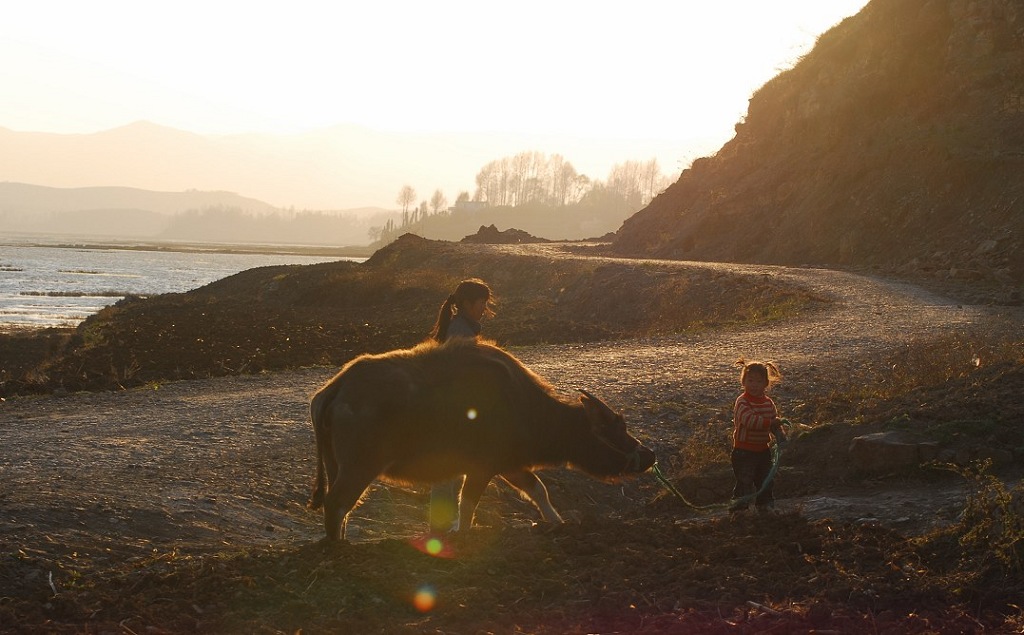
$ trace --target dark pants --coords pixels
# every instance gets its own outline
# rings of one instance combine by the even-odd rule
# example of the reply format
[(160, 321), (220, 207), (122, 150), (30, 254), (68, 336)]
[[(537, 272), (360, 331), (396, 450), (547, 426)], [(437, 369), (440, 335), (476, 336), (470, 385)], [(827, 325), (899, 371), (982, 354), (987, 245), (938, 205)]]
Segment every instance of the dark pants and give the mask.
[[(731, 455), (731, 462), (735, 477), (735, 484), (733, 492), (733, 498), (738, 499), (760, 490), (771, 469), (771, 452), (767, 450), (758, 452), (734, 448)], [(762, 493), (756, 498), (755, 502), (758, 507), (771, 506), (774, 502), (773, 483), (769, 482)], [(743, 509), (747, 505), (742, 505)]]

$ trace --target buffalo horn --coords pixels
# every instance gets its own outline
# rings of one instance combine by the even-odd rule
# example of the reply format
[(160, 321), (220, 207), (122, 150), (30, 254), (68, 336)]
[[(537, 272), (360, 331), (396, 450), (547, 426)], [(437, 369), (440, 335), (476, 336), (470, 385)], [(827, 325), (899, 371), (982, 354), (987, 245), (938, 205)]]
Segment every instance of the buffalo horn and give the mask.
[(608, 414), (614, 415), (615, 414), (603, 401), (582, 388), (576, 389), (583, 394), (587, 398), (597, 404)]

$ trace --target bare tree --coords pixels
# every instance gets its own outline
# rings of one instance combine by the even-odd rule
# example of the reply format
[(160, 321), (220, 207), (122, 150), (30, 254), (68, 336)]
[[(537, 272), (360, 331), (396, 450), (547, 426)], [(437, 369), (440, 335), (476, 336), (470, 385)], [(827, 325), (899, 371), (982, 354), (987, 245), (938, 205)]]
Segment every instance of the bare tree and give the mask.
[(580, 177), (573, 166), (560, 155), (556, 154), (549, 160), (549, 169), (551, 185), (550, 196), (553, 203), (560, 206), (575, 202), (580, 194), (578, 185)]
[(414, 201), (416, 197), (415, 189), (408, 185), (404, 185), (401, 189), (396, 200), (397, 203), (401, 206), (403, 214), (403, 218), (407, 217), (409, 207)]
[(669, 179), (662, 174), (656, 158), (645, 162), (631, 161), (615, 165), (610, 172), (606, 183), (592, 180), (585, 175), (579, 174), (571, 164), (558, 154), (548, 157), (541, 152), (531, 151), (489, 162), (476, 175), (476, 193), (473, 200), (488, 202), (491, 206), (518, 206), (536, 202), (559, 206), (573, 205), (580, 202), (589, 191), (600, 186), (616, 194), (632, 208), (637, 209), (648, 203), (669, 184)]
[(490, 205), (503, 206), (511, 203), (510, 185), (511, 181), (511, 171), (509, 158), (491, 161), (481, 169), (476, 178), (478, 200), (486, 200)]
[(513, 195), (512, 205), (523, 205), (531, 202), (544, 200), (550, 190), (550, 186), (548, 170), (548, 160), (544, 154), (536, 151), (519, 153), (511, 159), (511, 183)]
[(430, 207), (434, 215), (439, 214), (443, 209), (447, 207), (447, 200), (442, 191), (439, 189), (435, 191), (430, 200)]
[(395, 224), (394, 219), (388, 219), (382, 227), (374, 227), (370, 228), (369, 233), (370, 237), (375, 241), (385, 242), (394, 238), (397, 231)]
[(625, 163), (614, 165), (609, 174), (607, 187), (628, 202), (631, 207), (638, 208), (643, 205), (642, 184), (642, 165), (637, 161), (626, 161)]
[(662, 175), (658, 162), (656, 158), (652, 158), (641, 166), (641, 176), (642, 180), (641, 191), (643, 199), (643, 204), (647, 204), (664, 188), (667, 178)]

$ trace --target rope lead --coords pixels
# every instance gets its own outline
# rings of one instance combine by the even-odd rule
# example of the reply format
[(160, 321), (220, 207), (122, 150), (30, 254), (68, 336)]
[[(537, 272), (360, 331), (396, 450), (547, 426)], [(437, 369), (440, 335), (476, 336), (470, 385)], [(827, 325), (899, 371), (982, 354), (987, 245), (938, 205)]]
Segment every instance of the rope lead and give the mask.
[(770, 449), (772, 456), (772, 464), (769, 472), (758, 491), (737, 499), (732, 499), (728, 502), (701, 506), (692, 503), (685, 498), (664, 474), (656, 461), (650, 469), (655, 478), (671, 493), (681, 500), (688, 507), (697, 511), (709, 511), (714, 509), (731, 507), (735, 505), (742, 506), (748, 505), (766, 490), (773, 480), (779, 468), (781, 450), (777, 442)]

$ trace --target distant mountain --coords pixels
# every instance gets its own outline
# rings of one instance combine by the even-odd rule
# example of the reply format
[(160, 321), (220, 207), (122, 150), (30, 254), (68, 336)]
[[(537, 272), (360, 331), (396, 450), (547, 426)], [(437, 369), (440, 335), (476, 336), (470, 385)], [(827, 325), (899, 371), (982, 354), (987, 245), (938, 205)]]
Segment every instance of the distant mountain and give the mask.
[(126, 187), (102, 187), (56, 188), (22, 183), (0, 182), (0, 212), (37, 213), (75, 212), (106, 209), (144, 210), (160, 214), (171, 214), (217, 207), (238, 209), (255, 213), (268, 213), (278, 210), (265, 202), (228, 192), (204, 191), (160, 192)]
[[(199, 135), (143, 122), (92, 134), (62, 134), (18, 132), (0, 128), (0, 179), (63, 188), (98, 186), (124, 186), (153, 191), (233, 191), (264, 200), (281, 207), (292, 207), (296, 202), (318, 199), (325, 204), (297, 207), (316, 209), (340, 209), (360, 206), (383, 185), (377, 182), (382, 176), (372, 158), (344, 157), (344, 148), (365, 144), (358, 129), (332, 130), (330, 134), (288, 137), (264, 135)], [(387, 185), (388, 201), (392, 201), (402, 182)]]
[(258, 200), (227, 192), (186, 191), (182, 192), (162, 192), (123, 187), (54, 188), (20, 183), (0, 182), (0, 233), (20, 232), (24, 233), (199, 242), (330, 245), (361, 245), (370, 243), (369, 228), (382, 225), (394, 214), (383, 209), (365, 208), (337, 213), (284, 211)]
[[(331, 210), (392, 206), (402, 186), (410, 184), (425, 201), (438, 189), (452, 202), (462, 190), (473, 194), (477, 172), (488, 162), (529, 150), (561, 155), (590, 178), (604, 180), (615, 163), (670, 155), (674, 160), (661, 162), (663, 171), (676, 175), (679, 162), (696, 147), (709, 148), (705, 139), (686, 144), (654, 140), (583, 140), (567, 136), (562, 138), (482, 134), (401, 134), (376, 131), (354, 125), (341, 125), (294, 135), (241, 134), (233, 135), (199, 135), (140, 121), (129, 125), (91, 134), (60, 134), (14, 131), (0, 127), (0, 180), (66, 188), (97, 186), (123, 186), (156, 191), (230, 191), (260, 199), (280, 208)], [(615, 161), (597, 168), (594, 157), (619, 156)]]
[(1009, 298), (1019, 301), (1024, 274), (1024, 5), (1017, 0), (873, 0), (865, 8), (821, 36), (813, 50), (793, 68), (775, 77), (752, 96), (746, 120), (736, 126), (736, 135), (713, 156), (697, 160), (670, 188), (622, 225), (613, 246), (620, 253), (702, 260), (885, 267), (908, 273), (1001, 283)]

